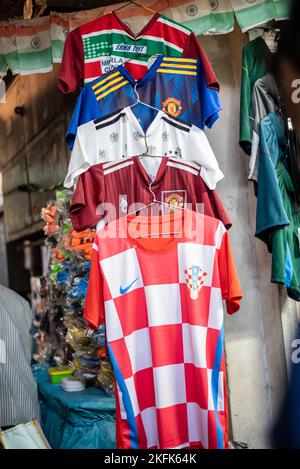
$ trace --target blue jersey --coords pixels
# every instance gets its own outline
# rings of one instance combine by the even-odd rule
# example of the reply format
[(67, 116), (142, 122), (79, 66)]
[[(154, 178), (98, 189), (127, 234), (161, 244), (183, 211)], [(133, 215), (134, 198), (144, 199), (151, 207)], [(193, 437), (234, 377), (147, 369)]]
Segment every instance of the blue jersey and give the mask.
[[(135, 85), (138, 94), (141, 101), (164, 111), (186, 123), (192, 124), (202, 129), (206, 126), (210, 128), (218, 118), (221, 107), (218, 91), (207, 87), (200, 59), (174, 58), (159, 56), (152, 65), (142, 79), (135, 81), (124, 66), (120, 66), (88, 84), (82, 90), (77, 102), (66, 136), (67, 145), (72, 149), (77, 131), (77, 127), (92, 120), (105, 117), (125, 107), (132, 105), (138, 100), (134, 89)], [(145, 132), (155, 116), (156, 112), (141, 104), (137, 104), (132, 109)]]

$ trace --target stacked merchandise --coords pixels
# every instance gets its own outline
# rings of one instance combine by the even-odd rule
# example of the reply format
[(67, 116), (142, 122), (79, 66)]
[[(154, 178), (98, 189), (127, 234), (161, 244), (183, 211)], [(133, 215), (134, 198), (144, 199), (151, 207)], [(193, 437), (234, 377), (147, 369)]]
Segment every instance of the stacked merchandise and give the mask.
[[(43, 296), (46, 297), (45, 307), (36, 318), (35, 324), (38, 328), (35, 335), (37, 351), (34, 358), (38, 361), (59, 366), (70, 364), (74, 372), (74, 377), (84, 382), (95, 383), (102, 386), (110, 393), (112, 385), (112, 376), (106, 351), (103, 326), (93, 333), (88, 328), (82, 314), (87, 290), (94, 231), (89, 229), (79, 233), (73, 230), (68, 213), (68, 208), (73, 194), (69, 191), (57, 192), (56, 200), (48, 203), (47, 207), (42, 210), (42, 217), (46, 223), (44, 230), (47, 237), (46, 244), (49, 249), (49, 275), (42, 280), (43, 290)], [(66, 381), (65, 390), (76, 390), (82, 383), (74, 381), (72, 389), (72, 382)]]
[(157, 13), (137, 35), (112, 12), (71, 32), (66, 42), (59, 81), (60, 89), (65, 92), (74, 91), (84, 79), (86, 83), (79, 96), (66, 136), (66, 141), (72, 153), (64, 186), (76, 189), (69, 209), (73, 227), (78, 232), (96, 227), (88, 288), (83, 315), (93, 331), (105, 323), (107, 347), (114, 372), (117, 413), (117, 448), (228, 448), (228, 415), (224, 350), (224, 322), (222, 300), (226, 301), (228, 314), (239, 311), (242, 295), (231, 251), (227, 229), (231, 228), (231, 222), (215, 189), (223, 174), (205, 134), (205, 127), (211, 128), (219, 117), (221, 106), (217, 78), (196, 36), (185, 27)]
[(257, 197), (256, 236), (264, 242), (272, 255), (272, 282), (285, 286), (289, 297), (300, 302), (300, 204), (295, 189), (295, 181), (299, 180), (297, 152), (295, 150), (293, 133), (288, 127), (288, 119), (285, 115), (279, 90), (274, 76), (270, 73), (272, 60), (272, 52), (276, 51), (277, 31), (271, 30), (247, 44), (244, 48), (243, 55), (242, 90), (241, 95), (240, 144), (244, 151), (250, 156), (249, 179), (255, 182)]

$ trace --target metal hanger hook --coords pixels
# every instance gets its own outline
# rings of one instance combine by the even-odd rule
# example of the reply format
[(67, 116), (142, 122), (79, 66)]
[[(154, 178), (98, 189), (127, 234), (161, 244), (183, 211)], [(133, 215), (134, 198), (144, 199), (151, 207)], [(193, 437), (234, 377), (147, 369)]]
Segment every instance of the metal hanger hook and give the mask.
[(153, 202), (151, 203), (159, 203), (159, 201), (157, 201), (156, 196), (152, 189), (152, 182), (153, 184), (152, 180), (149, 185), (149, 190), (153, 197)]

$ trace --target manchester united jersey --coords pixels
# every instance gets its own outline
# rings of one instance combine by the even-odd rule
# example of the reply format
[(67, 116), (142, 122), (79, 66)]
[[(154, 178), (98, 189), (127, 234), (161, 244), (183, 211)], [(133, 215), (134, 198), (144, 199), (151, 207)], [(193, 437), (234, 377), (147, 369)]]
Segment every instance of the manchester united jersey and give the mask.
[(162, 155), (171, 157), (180, 160), (185, 160), (195, 162), (201, 165), (201, 176), (210, 189), (215, 189), (217, 182), (221, 180), (223, 176), (215, 156), (204, 132), (197, 127), (185, 124), (163, 113), (159, 112), (145, 134), (137, 118), (129, 107), (107, 118), (86, 123), (79, 127), (72, 152), (67, 175), (64, 182), (65, 187), (72, 187), (78, 176), (92, 166), (101, 162), (127, 158), (146, 153), (155, 156)]
[(182, 213), (177, 212), (172, 222), (179, 234), (175, 237), (163, 238), (138, 238), (128, 234), (135, 232), (137, 228), (154, 233), (158, 230), (164, 234), (170, 224), (170, 217), (125, 217), (113, 223), (113, 229), (118, 235), (113, 238), (102, 237), (101, 231), (96, 235), (87, 297), (84, 314), (91, 327), (96, 327), (105, 322), (108, 348), (116, 380), (117, 422), (117, 447), (123, 449), (150, 449), (197, 448), (222, 449), (228, 447), (228, 416), (223, 343), (224, 339), (224, 324), (222, 300), (226, 301), (228, 314), (232, 314), (239, 309), (242, 295), (231, 251), (228, 234), (222, 223), (212, 218), (186, 211), (182, 225)]
[[(165, 157), (160, 160), (160, 164), (151, 178), (143, 163), (137, 156), (120, 162), (112, 162), (104, 163), (93, 166), (79, 177), (75, 192), (70, 209), (71, 219), (75, 230), (81, 230), (94, 226), (103, 218), (108, 221), (121, 217), (153, 202), (153, 193), (156, 199), (167, 205), (161, 205), (163, 211), (169, 210), (169, 205), (174, 210), (184, 208), (201, 211), (206, 215), (220, 219), (227, 228), (231, 227), (231, 222), (221, 201), (216, 191), (210, 190), (200, 176), (201, 167), (195, 163), (178, 161)], [(153, 159), (147, 156), (151, 163)]]
[(110, 13), (87, 23), (70, 32), (66, 40), (59, 78), (59, 88), (66, 93), (75, 91), (83, 80), (87, 82), (91, 81), (129, 60), (126, 67), (135, 79), (139, 79), (147, 72), (149, 58), (158, 54), (174, 57), (200, 58), (203, 64), (203, 69), (207, 85), (218, 90), (219, 86), (217, 79), (204, 51), (195, 35), (189, 29), (162, 15), (156, 14), (136, 37), (129, 27), (114, 13)]
[[(136, 87), (140, 100), (177, 118), (182, 121), (196, 126), (202, 129), (206, 126), (211, 127), (218, 118), (218, 113), (221, 107), (218, 91), (208, 88), (205, 81), (201, 60), (191, 59), (174, 58), (159, 56), (142, 78), (136, 82), (132, 76), (124, 67), (120, 66), (91, 83), (87, 84), (80, 93), (66, 136), (66, 141), (72, 149), (78, 126), (95, 119), (102, 118), (137, 102)], [(145, 131), (148, 128), (156, 112), (141, 104), (137, 104), (132, 109)]]

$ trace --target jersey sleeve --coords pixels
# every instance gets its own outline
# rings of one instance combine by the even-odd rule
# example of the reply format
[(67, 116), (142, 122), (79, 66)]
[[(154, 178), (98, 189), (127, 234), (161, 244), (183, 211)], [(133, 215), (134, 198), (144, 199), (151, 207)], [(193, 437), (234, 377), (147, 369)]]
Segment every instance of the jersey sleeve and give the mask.
[[(202, 204), (202, 213), (213, 218), (220, 220), (227, 229), (231, 229), (232, 223), (222, 202), (220, 198), (215, 190), (210, 190), (205, 183), (201, 177), (198, 177), (197, 182), (197, 200), (198, 204)], [(197, 208), (201, 211), (201, 205)]]
[(74, 184), (80, 175), (86, 171), (92, 166), (100, 162), (97, 153), (98, 144), (97, 146), (97, 137), (94, 122), (94, 120), (78, 127), (77, 133), (68, 168), (67, 176), (64, 181), (64, 186), (67, 188), (71, 188)]
[(222, 108), (220, 99), (218, 91), (207, 86), (203, 72), (203, 65), (200, 60), (198, 60), (197, 69), (197, 73), (198, 89), (200, 102), (203, 127), (206, 126), (209, 128), (211, 128), (219, 117), (219, 112)]
[(88, 122), (96, 119), (100, 117), (100, 111), (98, 102), (93, 91), (92, 87), (88, 84), (82, 90), (77, 100), (75, 108), (67, 131), (65, 136), (65, 140), (70, 150), (72, 150), (74, 145), (78, 127)]
[(84, 317), (88, 324), (91, 329), (97, 329), (100, 325), (104, 323), (105, 319), (104, 307), (103, 284), (103, 277), (101, 271), (99, 259), (99, 248), (97, 242), (95, 242), (93, 248), (91, 266), (88, 287), (84, 310)]
[(100, 204), (104, 202), (105, 198), (104, 178), (102, 165), (98, 165), (92, 168), (80, 175), (70, 208), (70, 215), (73, 226), (76, 231), (80, 231), (95, 226), (103, 216), (97, 212), (97, 209)]
[(221, 291), (222, 293), (222, 299), (226, 301), (226, 305), (228, 314), (233, 314), (240, 309), (240, 302), (243, 296), (233, 257), (228, 233), (222, 225), (219, 225), (218, 233), (223, 232), (223, 235), (220, 241), (220, 246), (218, 252), (218, 267)]
[(201, 165), (201, 169), (200, 174), (202, 178), (210, 189), (215, 189), (218, 182), (224, 178), (224, 175), (220, 169), (217, 160), (208, 140), (204, 132), (199, 128), (195, 126), (192, 126), (189, 135), (188, 149), (187, 153), (190, 160), (195, 162)]
[(182, 56), (188, 58), (200, 58), (203, 65), (203, 70), (205, 78), (206, 83), (208, 87), (219, 91), (220, 87), (218, 80), (212, 67), (205, 53), (203, 48), (199, 42), (195, 34), (191, 33), (187, 41), (183, 51)]
[(78, 89), (84, 77), (84, 53), (82, 39), (79, 28), (77, 28), (69, 33), (66, 40), (62, 59), (58, 81), (58, 86), (60, 90), (64, 93), (72, 93)]

